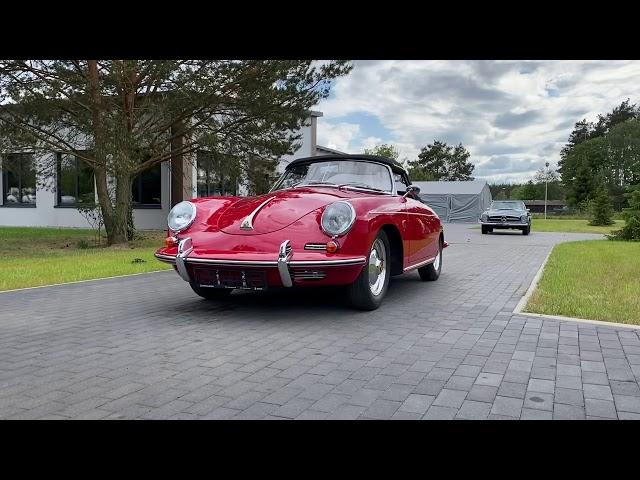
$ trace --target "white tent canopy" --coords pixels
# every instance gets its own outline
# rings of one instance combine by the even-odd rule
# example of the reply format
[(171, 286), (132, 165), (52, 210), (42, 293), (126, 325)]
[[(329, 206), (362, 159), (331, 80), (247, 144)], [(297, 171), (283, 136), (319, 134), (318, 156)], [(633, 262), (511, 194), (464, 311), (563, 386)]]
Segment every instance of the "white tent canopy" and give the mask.
[(423, 201), (436, 212), (442, 221), (454, 223), (475, 223), (483, 211), (488, 208), (492, 200), (490, 189), (486, 181), (425, 181), (412, 183), (420, 188), (420, 196)]

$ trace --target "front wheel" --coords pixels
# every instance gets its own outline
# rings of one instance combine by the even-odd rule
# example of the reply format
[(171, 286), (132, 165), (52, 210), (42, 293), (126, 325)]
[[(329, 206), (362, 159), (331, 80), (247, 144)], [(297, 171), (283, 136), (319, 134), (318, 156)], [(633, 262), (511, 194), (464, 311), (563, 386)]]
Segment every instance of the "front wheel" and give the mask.
[(390, 246), (388, 238), (385, 232), (381, 230), (373, 242), (368, 257), (367, 262), (362, 271), (354, 283), (349, 286), (348, 295), (350, 304), (354, 307), (363, 310), (375, 310), (380, 306), (388, 288), (390, 273)]
[(523, 235), (529, 235), (531, 228), (530, 224), (529, 226), (525, 227), (522, 231)]
[(195, 283), (190, 283), (192, 290), (198, 295), (208, 300), (221, 300), (227, 298), (231, 293), (233, 289), (226, 289), (201, 287)]
[(421, 280), (426, 281), (434, 281), (438, 279), (440, 275), (442, 268), (442, 254), (443, 248), (442, 243), (443, 242), (439, 241), (439, 248), (437, 256), (433, 262), (425, 266), (418, 269)]

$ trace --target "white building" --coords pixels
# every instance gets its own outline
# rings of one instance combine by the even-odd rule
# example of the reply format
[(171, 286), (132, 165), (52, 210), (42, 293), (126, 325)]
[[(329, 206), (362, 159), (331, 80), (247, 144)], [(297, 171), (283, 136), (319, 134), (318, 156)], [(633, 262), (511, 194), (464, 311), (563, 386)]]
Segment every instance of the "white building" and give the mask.
[[(89, 224), (77, 209), (79, 205), (97, 202), (94, 179), (90, 168), (73, 156), (53, 153), (47, 158), (34, 158), (32, 154), (6, 154), (0, 164), (0, 226), (67, 227), (89, 228)], [(212, 164), (199, 156), (193, 162), (179, 156), (158, 165), (135, 179), (132, 193), (134, 202), (134, 222), (137, 229), (166, 229), (166, 218), (171, 207), (183, 199), (219, 194), (220, 185), (212, 185)], [(301, 130), (301, 144), (295, 154), (282, 157), (277, 168), (278, 173), (282, 173), (289, 162), (296, 158), (328, 153), (327, 149), (317, 145), (317, 119), (322, 116), (321, 112), (311, 111), (309, 120)], [(56, 172), (53, 176), (36, 178), (37, 162), (55, 161)], [(234, 193), (243, 194), (247, 190), (241, 185), (233, 185)]]

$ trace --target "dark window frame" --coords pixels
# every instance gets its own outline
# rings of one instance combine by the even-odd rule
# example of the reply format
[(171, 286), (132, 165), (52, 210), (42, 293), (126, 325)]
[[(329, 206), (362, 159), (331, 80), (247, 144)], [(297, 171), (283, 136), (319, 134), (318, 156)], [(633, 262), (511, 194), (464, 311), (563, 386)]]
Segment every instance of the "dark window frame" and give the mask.
[(62, 159), (63, 155), (73, 156), (75, 160), (75, 190), (74, 190), (76, 201), (79, 196), (80, 186), (79, 166), (82, 161), (77, 155), (60, 152), (55, 152), (56, 158), (56, 203), (55, 208), (77, 208), (80, 206), (85, 206), (96, 205), (97, 203), (95, 199), (96, 195), (95, 172), (93, 172), (93, 189), (94, 199), (93, 203), (82, 203), (76, 202), (67, 204), (63, 204), (61, 199), (62, 195), (61, 183), (62, 177)]
[(9, 156), (18, 155), (24, 156), (29, 155), (33, 164), (35, 152), (14, 152), (3, 155), (1, 168), (2, 172), (2, 200), (1, 207), (14, 208), (37, 208), (37, 173), (36, 176), (36, 180), (33, 188), (36, 190), (36, 202), (32, 203), (22, 203), (22, 168), (20, 169), (19, 184), (18, 188), (19, 190), (19, 201), (15, 203), (7, 203), (6, 198), (7, 198), (8, 180), (8, 172), (5, 164), (4, 163)]

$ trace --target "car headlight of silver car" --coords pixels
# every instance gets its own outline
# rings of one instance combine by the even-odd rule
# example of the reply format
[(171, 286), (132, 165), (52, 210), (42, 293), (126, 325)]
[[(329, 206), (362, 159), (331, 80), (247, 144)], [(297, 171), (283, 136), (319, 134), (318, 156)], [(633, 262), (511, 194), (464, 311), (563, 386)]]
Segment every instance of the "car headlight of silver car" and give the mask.
[(485, 213), (484, 212), (481, 216), (481, 221), (486, 222), (488, 219), (488, 215)]
[(527, 223), (528, 221), (528, 216), (526, 215), (522, 215), (521, 218), (520, 218), (523, 223)]
[(196, 208), (194, 204), (188, 201), (182, 201), (175, 205), (170, 211), (167, 218), (168, 227), (175, 232), (179, 232), (189, 227), (193, 222), (196, 216)]
[(327, 206), (324, 211), (321, 218), (321, 226), (323, 231), (330, 236), (340, 236), (347, 233), (354, 223), (356, 215), (355, 210), (349, 202), (343, 201), (338, 201)]

